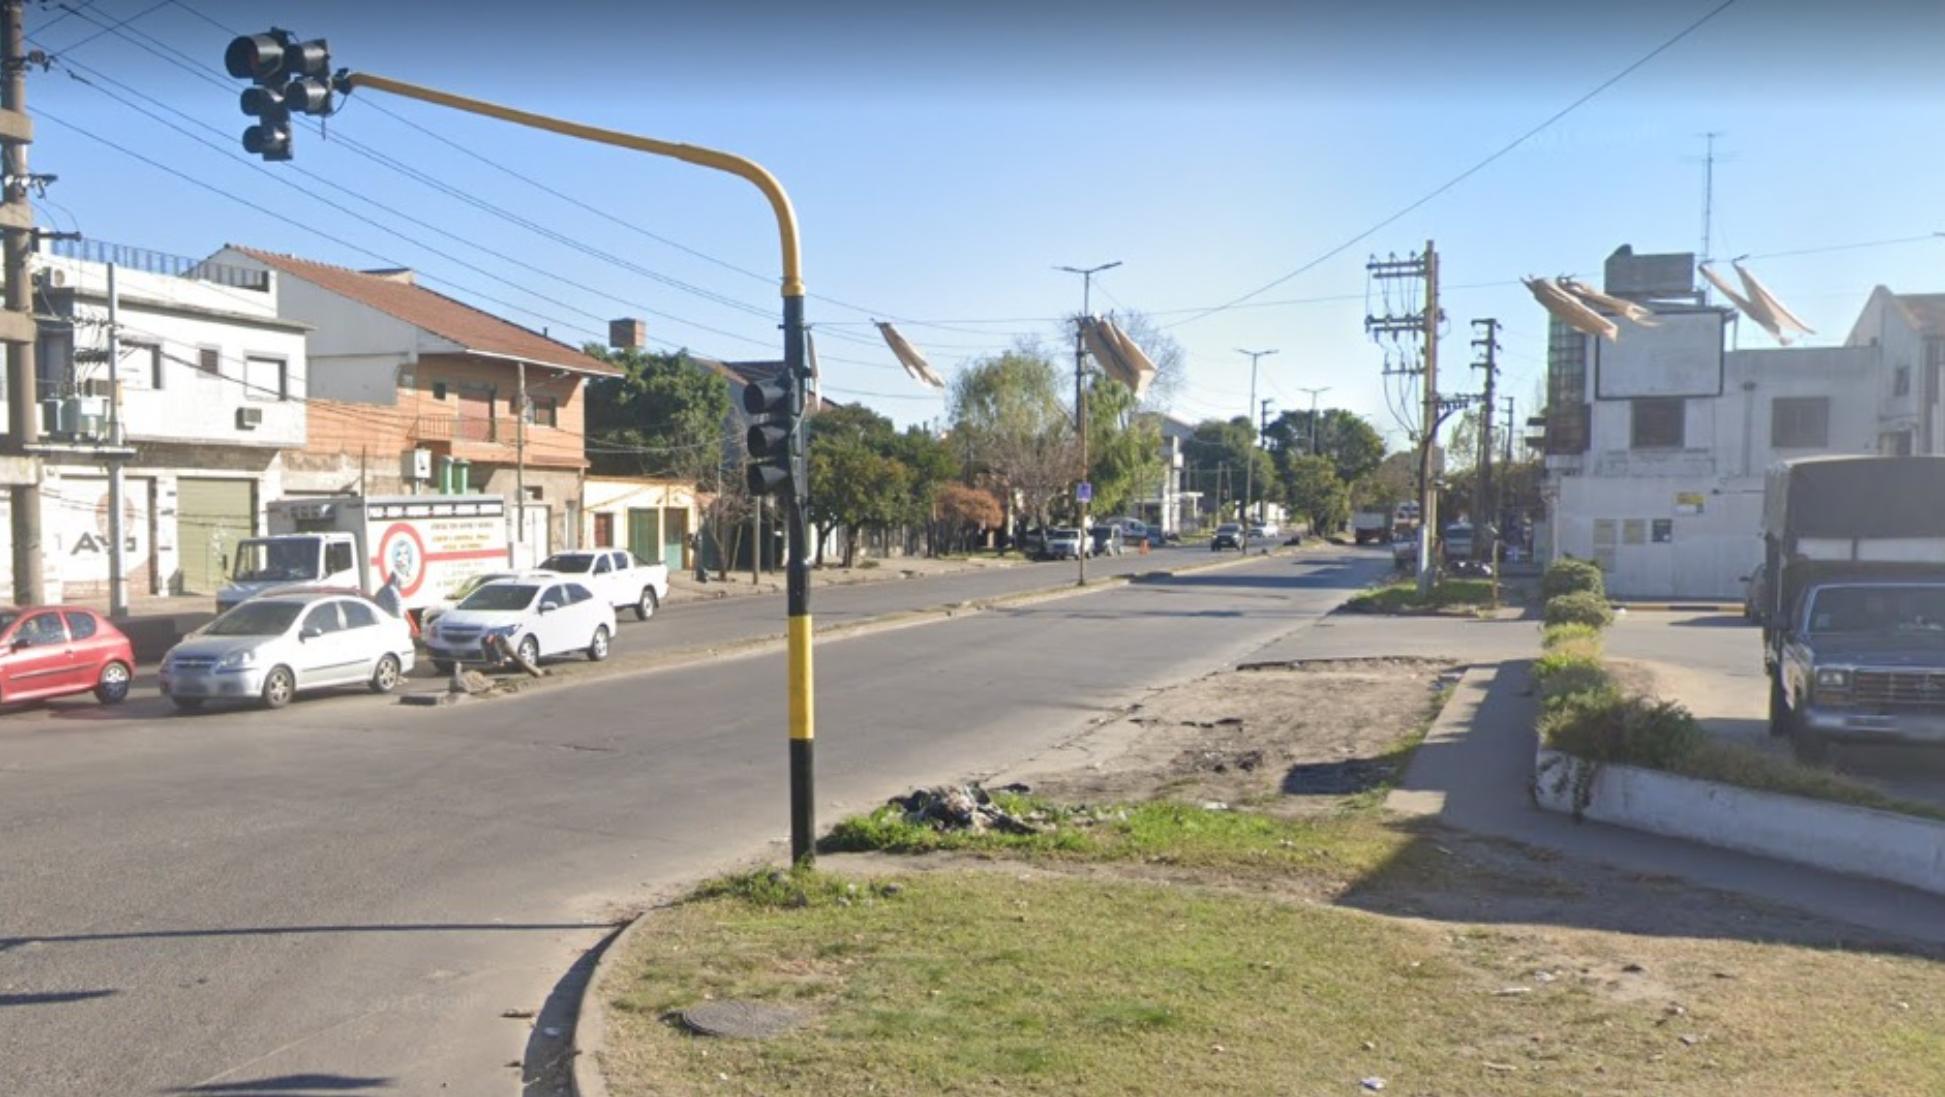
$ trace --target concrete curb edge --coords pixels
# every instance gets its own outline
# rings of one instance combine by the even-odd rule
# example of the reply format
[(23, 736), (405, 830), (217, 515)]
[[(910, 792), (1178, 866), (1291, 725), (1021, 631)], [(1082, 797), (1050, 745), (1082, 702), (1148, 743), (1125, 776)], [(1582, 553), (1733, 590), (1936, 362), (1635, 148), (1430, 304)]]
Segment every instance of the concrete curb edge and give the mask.
[[(1604, 763), (1593, 774), (1585, 819), (1857, 876), (1863, 876), (1945, 896), (1945, 822), (1853, 805), (1776, 793), (1631, 766)], [(1542, 809), (1573, 815), (1574, 788), (1586, 763), (1575, 756), (1541, 747), (1536, 753), (1533, 798)]]

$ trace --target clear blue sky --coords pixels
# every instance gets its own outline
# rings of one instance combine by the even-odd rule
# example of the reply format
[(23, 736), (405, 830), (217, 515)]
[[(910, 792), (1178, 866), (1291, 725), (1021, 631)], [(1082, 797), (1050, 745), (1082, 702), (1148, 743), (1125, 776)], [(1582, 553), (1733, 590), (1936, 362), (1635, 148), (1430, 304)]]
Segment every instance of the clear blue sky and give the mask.
[[(68, 64), (32, 78), (35, 170), (59, 174), (41, 217), (99, 238), (194, 256), (233, 240), (359, 267), (410, 264), (434, 285), (574, 343), (605, 334), (604, 317), (646, 314), (652, 336), (726, 358), (773, 357), (775, 242), (764, 205), (743, 183), (691, 168), (359, 92), (321, 137), (300, 131), (295, 161), (258, 170), (241, 162), (236, 87), (219, 73), (228, 32), (276, 24), (331, 41), (335, 62), (609, 125), (736, 150), (766, 163), (790, 188), (804, 226), (807, 276), (812, 301), (827, 386), (906, 422), (939, 417), (945, 406), (899, 372), (864, 321), (873, 316), (951, 322), (903, 330), (946, 373), (1024, 333), (1058, 337), (1053, 319), (1079, 308), (1079, 280), (1051, 267), (1124, 261), (1097, 283), (1096, 308), (1131, 307), (1171, 323), (1279, 278), (1392, 214), (1662, 44), (1720, 0), (1638, 0), (1632, 3), (1167, 3), (991, 0), (933, 12), (926, 3), (520, 3), (69, 0), (81, 13), (30, 7), (29, 33)], [(1188, 419), (1245, 412), (1249, 369), (1235, 347), (1276, 347), (1259, 394), (1293, 408), (1308, 385), (1394, 431), (1378, 385), (1379, 354), (1363, 334), (1366, 257), (1437, 241), (1445, 262), (1448, 387), (1472, 387), (1468, 319), (1491, 315), (1505, 322), (1506, 388), (1528, 409), (1542, 372), (1544, 317), (1515, 278), (1568, 273), (1599, 282), (1601, 259), (1623, 242), (1641, 251), (1694, 250), (1700, 239), (1702, 132), (1719, 130), (1714, 254), (1769, 254), (1945, 231), (1937, 134), (1945, 91), (1945, 6), (1913, 0), (1739, 0), (1701, 29), (1532, 140), (1417, 211), (1251, 303), (1172, 328), (1189, 353), (1188, 389), (1173, 410)], [(1828, 342), (1840, 341), (1872, 286), (1945, 292), (1945, 239), (1758, 259), (1753, 269)], [(341, 137), (710, 296), (672, 286), (472, 208), (361, 156)], [(627, 222), (621, 225), (551, 196), (405, 126), (379, 105)], [(206, 148), (69, 77), (133, 85), (147, 109), (221, 147)], [(97, 143), (73, 124), (272, 211), (253, 210)], [(297, 192), (293, 180), (416, 240), (416, 244)], [(642, 229), (762, 277), (741, 273), (651, 239)], [(437, 227), (410, 224), (323, 181)], [(208, 67), (200, 80), (170, 50)]]

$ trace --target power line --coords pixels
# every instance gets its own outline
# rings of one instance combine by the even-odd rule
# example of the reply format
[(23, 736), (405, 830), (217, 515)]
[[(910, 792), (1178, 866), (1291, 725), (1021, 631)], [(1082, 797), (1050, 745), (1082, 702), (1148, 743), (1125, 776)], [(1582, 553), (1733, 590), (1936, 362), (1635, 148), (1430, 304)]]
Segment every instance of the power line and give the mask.
[(1406, 206), (1299, 267), (1221, 305), (1204, 310), (1168, 326), (1180, 326), (1237, 306), (1303, 274), (1345, 251), (1429, 203), (1511, 152), (1680, 42), (1735, 4), (1738, 0), (1723, 0), (1719, 4), (1654, 48), (1544, 120)]

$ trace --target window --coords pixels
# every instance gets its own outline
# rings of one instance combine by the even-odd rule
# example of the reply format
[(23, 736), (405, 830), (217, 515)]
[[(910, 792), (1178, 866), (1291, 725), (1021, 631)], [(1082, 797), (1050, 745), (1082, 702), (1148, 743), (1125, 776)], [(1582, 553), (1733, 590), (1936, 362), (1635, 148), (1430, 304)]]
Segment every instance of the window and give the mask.
[(352, 629), (375, 627), (378, 623), (378, 618), (371, 606), (361, 602), (345, 601), (340, 603), (346, 627)]
[(44, 613), (28, 617), (20, 626), (15, 635), (16, 642), (32, 646), (39, 646), (64, 643), (67, 638), (59, 615), (55, 613)]
[(594, 546), (603, 548), (610, 547), (614, 544), (614, 515), (610, 513), (596, 513), (593, 517), (593, 532)]
[(345, 542), (337, 542), (327, 545), (325, 558), (327, 575), (353, 570), (354, 566), (353, 544)]
[(448, 394), (448, 390), (447, 383), (442, 381), (435, 381), (432, 386), (433, 399), (440, 401), (446, 401)]
[(244, 395), (246, 399), (257, 401), (282, 401), (288, 398), (288, 377), (287, 364), (283, 360), (249, 355), (244, 362)]
[(73, 330), (41, 329), (36, 340), (35, 375), (43, 395), (59, 395), (63, 388), (74, 380), (73, 343)]
[(1820, 448), (1828, 445), (1829, 397), (1777, 397), (1772, 402), (1771, 445), (1775, 448)]
[(1894, 371), (1893, 396), (1898, 397), (1908, 396), (1911, 391), (1911, 367), (1907, 365), (1901, 365)]
[(558, 585), (548, 588), (542, 596), (539, 603), (540, 609), (559, 608), (567, 604), (565, 593), (562, 586)]
[(610, 555), (604, 553), (597, 556), (595, 562), (593, 570), (594, 574), (608, 574), (612, 569), (612, 561)]
[(165, 383), (164, 366), (165, 362), (160, 345), (124, 340), (123, 345), (126, 357), (130, 359), (131, 365), (145, 375), (150, 387), (159, 390), (163, 388)]
[(93, 637), (97, 631), (96, 621), (92, 614), (81, 612), (71, 612), (64, 614), (71, 639), (78, 641)]
[(220, 368), (221, 356), (220, 349), (211, 347), (203, 347), (198, 349), (197, 367), (201, 372), (213, 376), (220, 376)]
[(1658, 397), (1654, 398), (1636, 398), (1631, 401), (1631, 448), (1639, 449), (1660, 448), (1681, 448), (1684, 443), (1685, 400), (1679, 398)]
[(618, 571), (627, 570), (631, 565), (628, 554), (624, 552), (616, 552), (612, 554), (614, 567)]
[(319, 634), (328, 634), (343, 629), (336, 602), (325, 602), (316, 606), (305, 615), (300, 632), (315, 632)]
[(530, 398), (531, 412), (529, 418), (532, 423), (539, 426), (558, 427), (559, 402), (557, 398), (549, 397)]
[(591, 600), (593, 596), (588, 589), (578, 584), (565, 584), (566, 597), (568, 604), (577, 604)]

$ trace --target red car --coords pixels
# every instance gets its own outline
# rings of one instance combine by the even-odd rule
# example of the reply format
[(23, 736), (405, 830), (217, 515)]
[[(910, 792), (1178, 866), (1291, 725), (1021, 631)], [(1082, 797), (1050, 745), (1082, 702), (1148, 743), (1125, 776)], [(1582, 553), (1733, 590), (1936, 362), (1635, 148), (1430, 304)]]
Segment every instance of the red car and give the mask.
[(118, 704), (128, 697), (135, 663), (129, 638), (100, 614), (84, 607), (53, 606), (24, 609), (0, 609), (0, 704), (91, 692), (104, 704)]

